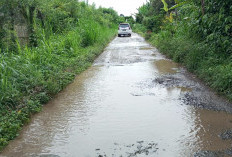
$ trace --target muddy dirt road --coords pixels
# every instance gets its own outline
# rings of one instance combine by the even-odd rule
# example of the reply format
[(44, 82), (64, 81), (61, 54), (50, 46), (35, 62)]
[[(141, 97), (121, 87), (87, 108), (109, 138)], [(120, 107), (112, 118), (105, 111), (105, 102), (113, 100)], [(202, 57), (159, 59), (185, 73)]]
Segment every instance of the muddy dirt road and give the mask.
[(141, 37), (134, 33), (131, 38), (127, 37), (115, 38), (96, 61), (93, 66), (77, 77), (73, 83), (69, 85), (66, 89), (57, 95), (56, 98), (45, 106), (42, 112), (34, 116), (30, 124), (23, 129), (19, 137), (11, 143), (0, 155), (0, 156), (19, 157), (29, 156), (36, 157), (42, 156), (59, 157), (139, 157), (150, 156), (173, 157), (204, 156), (228, 156), (232, 154), (232, 131), (229, 130), (232, 128), (232, 105), (223, 99), (217, 96), (192, 75), (186, 72), (186, 70), (163, 56), (155, 48), (151, 46)]

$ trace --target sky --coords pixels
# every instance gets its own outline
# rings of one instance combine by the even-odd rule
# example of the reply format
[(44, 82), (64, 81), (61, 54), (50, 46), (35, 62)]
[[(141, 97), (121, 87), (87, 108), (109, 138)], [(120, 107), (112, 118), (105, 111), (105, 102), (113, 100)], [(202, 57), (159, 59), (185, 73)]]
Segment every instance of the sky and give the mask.
[(130, 15), (135, 13), (137, 12), (137, 8), (138, 8), (143, 5), (146, 1), (147, 0), (89, 0), (89, 4), (95, 3), (98, 8), (100, 6), (108, 8), (111, 7), (118, 12), (119, 15), (122, 14), (125, 16), (130, 16)]

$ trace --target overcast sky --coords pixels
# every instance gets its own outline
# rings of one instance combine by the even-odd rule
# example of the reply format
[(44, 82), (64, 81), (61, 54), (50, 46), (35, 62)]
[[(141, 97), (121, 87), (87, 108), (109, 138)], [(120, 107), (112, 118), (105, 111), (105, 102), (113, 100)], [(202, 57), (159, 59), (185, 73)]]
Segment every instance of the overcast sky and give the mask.
[(143, 5), (146, 1), (147, 0), (89, 0), (89, 4), (95, 3), (98, 8), (100, 6), (108, 8), (111, 7), (118, 12), (119, 16), (120, 14), (124, 14), (126, 16), (130, 16), (130, 15), (135, 13), (136, 11), (137, 13), (137, 8)]

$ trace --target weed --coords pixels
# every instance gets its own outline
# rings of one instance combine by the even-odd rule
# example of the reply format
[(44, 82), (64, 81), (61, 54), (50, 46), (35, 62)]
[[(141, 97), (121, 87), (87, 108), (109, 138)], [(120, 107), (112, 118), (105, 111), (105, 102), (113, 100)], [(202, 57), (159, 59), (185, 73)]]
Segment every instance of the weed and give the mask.
[[(10, 51), (1, 46), (0, 55), (0, 150), (9, 143), (7, 141), (14, 139), (24, 123), (28, 122), (32, 114), (40, 111), (43, 104), (48, 102), (55, 94), (67, 86), (74, 78), (78, 74), (88, 68), (96, 57), (101, 53), (108, 42), (116, 35), (117, 27), (115, 21), (111, 20), (119, 18), (115, 11), (111, 9), (95, 9), (94, 7), (85, 5), (84, 3), (73, 0), (57, 0), (53, 1), (47, 1), (40, 5), (36, 3), (25, 4), (29, 9), (32, 5), (38, 9), (33, 13), (35, 21), (31, 21), (33, 25), (33, 43), (37, 45), (33, 48), (31, 45), (21, 46), (17, 40), (14, 46), (15, 51)], [(104, 23), (100, 20), (98, 19), (104, 19)], [(8, 4), (8, 0), (3, 2)], [(103, 11), (107, 11), (105, 14)]]

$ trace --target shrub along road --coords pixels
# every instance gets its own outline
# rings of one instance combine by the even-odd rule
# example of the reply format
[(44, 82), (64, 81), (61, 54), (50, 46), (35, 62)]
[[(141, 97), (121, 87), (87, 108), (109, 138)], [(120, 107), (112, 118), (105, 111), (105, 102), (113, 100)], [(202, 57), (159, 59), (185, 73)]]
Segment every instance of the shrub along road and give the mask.
[(133, 34), (132, 37), (127, 37), (115, 38), (90, 68), (76, 77), (75, 81), (66, 88), (44, 107), (43, 111), (35, 115), (29, 125), (24, 128), (17, 139), (10, 143), (2, 153), (3, 156), (42, 156), (46, 155), (67, 157), (72, 156), (118, 156), (129, 157), (142, 155), (155, 156), (187, 156), (216, 155), (220, 156), (231, 153), (231, 131), (227, 130), (232, 127), (232, 110), (231, 105), (225, 100), (217, 95), (203, 84), (193, 75), (189, 73), (182, 67), (163, 56), (153, 47), (137, 34)]
[[(76, 75), (88, 68), (97, 56), (102, 52), (105, 47), (116, 34), (117, 29), (117, 25), (121, 19), (113, 9), (101, 8), (95, 8), (94, 6), (85, 4), (85, 2), (79, 2), (75, 0), (57, 0), (53, 1), (41, 0), (17, 0), (13, 1), (3, 0), (0, 3), (1, 8), (0, 23), (0, 150), (6, 146), (10, 140), (14, 139), (23, 125), (29, 121), (31, 115), (41, 110), (43, 104), (47, 103), (53, 96), (73, 81)], [(17, 30), (11, 30), (17, 26), (21, 32), (21, 25), (28, 29), (28, 33), (20, 32), (17, 37)], [(28, 34), (24, 41), (29, 41), (26, 45), (22, 45), (22, 37), (20, 40), (20, 34)]]

